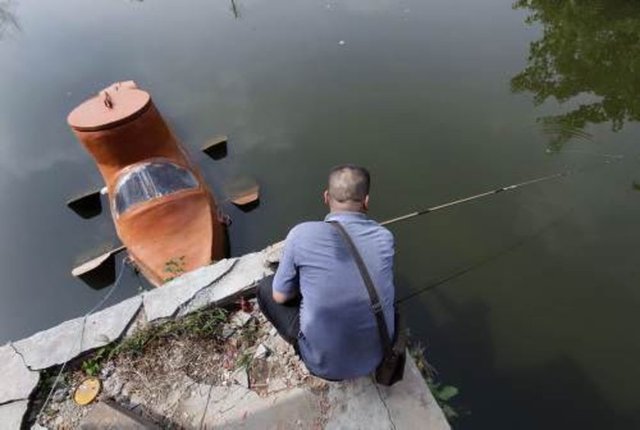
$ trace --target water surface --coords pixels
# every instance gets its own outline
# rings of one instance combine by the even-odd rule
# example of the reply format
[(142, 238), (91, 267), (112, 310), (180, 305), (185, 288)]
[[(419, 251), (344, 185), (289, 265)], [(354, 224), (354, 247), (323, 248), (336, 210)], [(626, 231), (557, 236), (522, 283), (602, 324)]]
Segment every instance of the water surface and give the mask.
[[(587, 168), (586, 172), (392, 226), (397, 241), (398, 297), (426, 290), (403, 304), (414, 336), (426, 345), (428, 357), (444, 381), (461, 389), (458, 407), (470, 412), (457, 423), (458, 428), (636, 428), (640, 422), (636, 387), (640, 381), (640, 339), (633, 330), (640, 323), (637, 255), (640, 248), (640, 194), (632, 185), (640, 179), (638, 151), (640, 8), (632, 1), (574, 3), (550, 1), (476, 1), (352, 0), (309, 3), (254, 0), (220, 1), (144, 1), (0, 1), (0, 274), (0, 342), (17, 339), (87, 311), (103, 295), (71, 277), (70, 268), (83, 257), (116, 240), (108, 215), (83, 221), (63, 205), (68, 197), (101, 183), (95, 165), (69, 132), (64, 119), (73, 107), (112, 81), (133, 79), (152, 93), (155, 103), (183, 141), (221, 199), (226, 181), (249, 174), (259, 180), (263, 189), (261, 206), (248, 215), (225, 205), (234, 222), (230, 232), (235, 256), (280, 240), (295, 223), (324, 216), (321, 196), (325, 174), (332, 165), (349, 161), (369, 166), (373, 175), (372, 216), (381, 220), (488, 189), (572, 168)], [(228, 157), (214, 162), (197, 149), (216, 133), (230, 135)], [(129, 274), (112, 301), (134, 294), (143, 283)], [(625, 159), (607, 167), (599, 154), (621, 154)], [(433, 288), (432, 283), (469, 267), (473, 269)]]

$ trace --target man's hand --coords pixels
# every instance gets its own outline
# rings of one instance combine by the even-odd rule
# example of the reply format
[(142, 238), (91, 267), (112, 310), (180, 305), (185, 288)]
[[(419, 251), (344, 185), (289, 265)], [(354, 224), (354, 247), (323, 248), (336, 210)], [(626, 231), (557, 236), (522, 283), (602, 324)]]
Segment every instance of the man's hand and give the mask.
[(273, 294), (273, 299), (276, 303), (281, 304), (283, 304), (290, 300), (291, 298), (284, 294), (276, 291), (274, 289)]

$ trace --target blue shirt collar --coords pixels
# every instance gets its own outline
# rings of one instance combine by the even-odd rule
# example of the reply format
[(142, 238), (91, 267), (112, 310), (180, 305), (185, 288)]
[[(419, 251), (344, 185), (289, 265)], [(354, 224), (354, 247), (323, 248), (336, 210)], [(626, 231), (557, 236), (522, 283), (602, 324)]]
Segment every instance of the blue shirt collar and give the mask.
[(332, 212), (326, 215), (324, 221), (328, 221), (332, 220), (339, 221), (343, 221), (360, 219), (364, 220), (368, 218), (367, 214), (360, 212), (343, 211), (341, 212)]

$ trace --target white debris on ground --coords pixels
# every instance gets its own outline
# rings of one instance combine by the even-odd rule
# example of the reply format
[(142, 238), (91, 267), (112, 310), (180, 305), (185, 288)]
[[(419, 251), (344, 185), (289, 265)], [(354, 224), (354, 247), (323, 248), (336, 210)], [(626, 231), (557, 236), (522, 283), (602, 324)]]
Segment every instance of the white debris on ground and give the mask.
[[(152, 336), (145, 345), (139, 346), (135, 342), (142, 343), (142, 337), (136, 338), (112, 358), (100, 363), (99, 375), (104, 385), (98, 400), (111, 400), (164, 427), (190, 427), (215, 410), (221, 413), (238, 403), (238, 399), (249, 399), (253, 403), (281, 392), (304, 386), (317, 392), (326, 386), (325, 382), (311, 375), (289, 344), (284, 341), (262, 315), (254, 299), (248, 302), (252, 312), (246, 312), (241, 309), (227, 315), (213, 335), (204, 338), (179, 329), (175, 335), (170, 330), (160, 335)], [(66, 381), (56, 391), (39, 424), (51, 429), (79, 427), (92, 406), (77, 406), (72, 398), (72, 390), (87, 375), (81, 366), (66, 376)], [(196, 404), (203, 399), (211, 400), (214, 395), (216, 406)], [(231, 403), (225, 405), (225, 394)], [(320, 418), (316, 417), (315, 423), (320, 425)]]

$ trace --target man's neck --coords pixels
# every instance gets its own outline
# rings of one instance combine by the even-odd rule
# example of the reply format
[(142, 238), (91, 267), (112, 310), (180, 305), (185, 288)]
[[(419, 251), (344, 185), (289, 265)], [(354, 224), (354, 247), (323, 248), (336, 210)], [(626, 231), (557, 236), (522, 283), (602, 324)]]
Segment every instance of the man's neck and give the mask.
[(368, 212), (360, 207), (351, 207), (344, 205), (346, 206), (340, 207), (330, 207), (329, 209), (329, 213), (335, 214), (344, 213), (358, 213), (365, 214)]
[(365, 205), (350, 203), (339, 203), (335, 204), (329, 204), (330, 213), (361, 213), (366, 214), (367, 210), (363, 206)]
[(330, 214), (366, 214), (366, 211), (360, 210), (339, 209), (338, 209), (331, 209), (330, 212)]
[(367, 212), (365, 208), (359, 207), (352, 207), (354, 206), (349, 207), (348, 205), (345, 205), (341, 207), (336, 207), (334, 206), (330, 207), (330, 211), (329, 216), (334, 215), (349, 215), (366, 216)]

